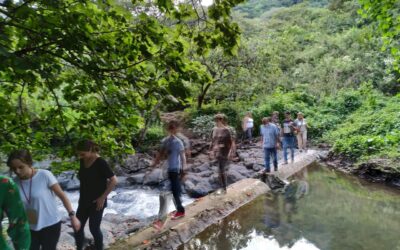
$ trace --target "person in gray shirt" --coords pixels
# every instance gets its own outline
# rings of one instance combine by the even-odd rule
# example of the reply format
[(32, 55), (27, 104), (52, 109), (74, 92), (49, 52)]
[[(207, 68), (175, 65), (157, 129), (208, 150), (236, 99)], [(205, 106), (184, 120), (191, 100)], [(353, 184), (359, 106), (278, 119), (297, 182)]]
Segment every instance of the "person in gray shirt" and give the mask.
[(179, 128), (179, 124), (176, 120), (171, 120), (167, 125), (167, 130), (169, 135), (162, 140), (161, 144), (160, 149), (152, 165), (153, 168), (160, 163), (161, 159), (167, 157), (168, 173), (168, 177), (171, 184), (171, 190), (174, 198), (175, 204), (177, 210), (171, 219), (177, 219), (185, 216), (185, 210), (182, 204), (181, 197), (182, 192), (180, 179), (183, 177), (186, 169), (186, 162), (185, 149), (182, 141), (177, 137), (177, 133)]
[(262, 119), (262, 124), (260, 127), (260, 133), (262, 137), (262, 145), (264, 152), (265, 168), (265, 172), (270, 172), (270, 158), (272, 154), (273, 160), (274, 170), (276, 171), (278, 170), (277, 155), (277, 149), (279, 146), (280, 137), (279, 136), (279, 130), (277, 126), (271, 122), (271, 118), (270, 117), (266, 117)]

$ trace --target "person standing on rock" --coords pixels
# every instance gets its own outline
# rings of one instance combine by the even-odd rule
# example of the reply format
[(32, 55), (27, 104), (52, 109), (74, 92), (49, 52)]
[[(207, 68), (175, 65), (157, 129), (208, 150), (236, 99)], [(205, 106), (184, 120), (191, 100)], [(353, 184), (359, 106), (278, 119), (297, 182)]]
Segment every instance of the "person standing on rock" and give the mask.
[(81, 229), (75, 233), (75, 238), (77, 250), (82, 250), (84, 241), (84, 228), (87, 221), (89, 220), (89, 228), (94, 240), (95, 250), (101, 250), (104, 248), (103, 243), (103, 235), (100, 228), (104, 210), (107, 205), (107, 197), (117, 184), (117, 178), (106, 161), (99, 154), (99, 146), (91, 140), (83, 140), (78, 142), (76, 148), (80, 161), (80, 168), (78, 173), (78, 177), (80, 181), (80, 195), (78, 204), (77, 215), (78, 218), (81, 222)]
[(226, 126), (224, 120), (226, 115), (221, 114), (217, 114), (214, 118), (216, 125), (213, 129), (212, 136), (212, 141), (210, 147), (210, 157), (217, 160), (219, 171), (219, 176), (224, 194), (227, 191), (226, 168), (229, 159), (232, 153), (232, 149), (233, 143), (231, 132), (229, 130)]
[(297, 133), (297, 137), (298, 147), (301, 153), (304, 149), (305, 153), (307, 150), (307, 123), (305, 118), (304, 120), (304, 116), (303, 113), (299, 112), (297, 115), (297, 119), (294, 122), (296, 126), (298, 132)]
[(178, 219), (185, 216), (185, 209), (182, 204), (181, 197), (182, 190), (181, 183), (180, 179), (184, 176), (186, 169), (186, 163), (185, 148), (182, 140), (177, 137), (177, 135), (179, 128), (179, 124), (176, 120), (172, 120), (167, 123), (167, 130), (169, 135), (162, 140), (161, 144), (160, 149), (151, 167), (158, 165), (163, 158), (167, 158), (167, 167), (169, 182), (170, 180), (171, 190), (173, 195), (176, 208), (176, 212), (172, 215), (172, 219)]
[(265, 172), (268, 173), (270, 172), (270, 157), (272, 156), (273, 159), (274, 171), (278, 171), (278, 167), (277, 150), (279, 146), (279, 140), (280, 142), (279, 135), (279, 130), (276, 125), (271, 122), (271, 118), (269, 117), (264, 117), (262, 120), (262, 124), (260, 127), (260, 134), (262, 137), (262, 144), (264, 153), (265, 167)]
[(252, 140), (252, 133), (254, 125), (254, 120), (253, 120), (251, 112), (247, 112), (243, 119), (242, 123), (242, 127), (244, 135), (244, 140), (249, 142), (250, 144)]
[(14, 249), (23, 250), (30, 250), (31, 239), (28, 221), (25, 212), (24, 206), (22, 202), (20, 197), (18, 188), (16, 184), (9, 178), (4, 176), (0, 176), (0, 249), (5, 250), (11, 250), (12, 248), (8, 245), (6, 240), (4, 237), (2, 228), (1, 224), (4, 213), (8, 218), (9, 224), (7, 232), (12, 242)]
[(30, 249), (35, 250), (44, 249), (55, 250), (61, 233), (61, 216), (59, 216), (55, 195), (61, 200), (70, 217), (72, 226), (75, 231), (80, 230), (80, 222), (75, 215), (69, 200), (61, 188), (53, 174), (50, 171), (42, 169), (37, 170), (32, 167), (33, 163), (31, 153), (27, 150), (15, 150), (8, 156), (7, 164), (16, 175), (15, 182), (20, 186), (19, 193), (24, 205), (28, 220), (30, 225), (31, 239), (31, 244)]
[(286, 111), (285, 114), (285, 120), (283, 121), (281, 133), (282, 133), (283, 141), (283, 150), (284, 164), (288, 164), (288, 159), (287, 150), (289, 147), (291, 154), (291, 161), (293, 164), (294, 160), (295, 140), (295, 136), (296, 126), (291, 117), (290, 111)]

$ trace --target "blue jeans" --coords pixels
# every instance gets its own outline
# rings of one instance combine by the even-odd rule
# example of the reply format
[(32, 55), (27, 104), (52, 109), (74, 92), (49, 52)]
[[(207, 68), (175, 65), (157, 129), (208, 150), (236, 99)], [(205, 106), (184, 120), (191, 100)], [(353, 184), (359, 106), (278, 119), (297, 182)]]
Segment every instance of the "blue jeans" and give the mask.
[(171, 189), (174, 199), (174, 203), (178, 212), (183, 212), (184, 214), (185, 210), (183, 206), (182, 207), (181, 195), (182, 191), (181, 187), (180, 174), (175, 172), (168, 172), (169, 179), (171, 184)]
[(278, 167), (277, 156), (277, 149), (275, 148), (264, 148), (264, 152), (265, 168), (267, 172), (270, 172), (270, 157), (272, 154), (273, 160), (274, 169), (276, 172)]
[(295, 141), (295, 137), (293, 136), (284, 136), (283, 139), (283, 152), (284, 162), (287, 163), (288, 159), (287, 153), (287, 149), (289, 148), (291, 152), (291, 158), (292, 162), (294, 159)]
[(246, 140), (250, 140), (251, 142), (252, 138), (252, 132), (253, 128), (247, 128), (245, 132), (245, 138)]

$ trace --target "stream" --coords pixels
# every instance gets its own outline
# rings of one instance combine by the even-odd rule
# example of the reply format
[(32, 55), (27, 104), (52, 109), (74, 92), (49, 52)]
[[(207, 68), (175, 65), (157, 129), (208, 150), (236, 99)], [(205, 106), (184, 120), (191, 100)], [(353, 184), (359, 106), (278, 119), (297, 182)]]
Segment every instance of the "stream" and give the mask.
[(358, 178), (346, 175), (329, 168), (314, 164), (294, 176), (290, 185), (283, 193), (269, 193), (256, 199), (233, 213), (217, 224), (211, 226), (186, 244), (181, 246), (180, 250), (202, 249), (206, 250), (217, 249), (229, 250), (234, 249), (296, 249), (307, 250), (322, 249), (327, 250), (364, 249), (368, 250), (385, 249), (400, 249), (400, 239), (398, 235), (400, 228), (400, 192), (385, 186), (366, 182)]

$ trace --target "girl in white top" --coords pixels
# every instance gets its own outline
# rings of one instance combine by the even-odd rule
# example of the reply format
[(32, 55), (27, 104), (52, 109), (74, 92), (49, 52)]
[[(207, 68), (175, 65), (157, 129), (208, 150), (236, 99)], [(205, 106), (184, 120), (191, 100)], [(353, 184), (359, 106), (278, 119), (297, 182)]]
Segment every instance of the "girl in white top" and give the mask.
[(250, 143), (252, 139), (252, 132), (254, 125), (254, 120), (253, 120), (251, 112), (247, 112), (245, 116), (242, 123), (242, 126), (244, 134), (244, 138), (245, 140), (249, 140)]
[(297, 115), (297, 119), (294, 121), (297, 131), (297, 135), (298, 147), (301, 153), (304, 149), (306, 152), (307, 148), (307, 123), (305, 118), (304, 120), (304, 116), (303, 113), (299, 112)]
[(18, 150), (11, 153), (8, 158), (7, 164), (16, 175), (15, 181), (19, 187), (20, 196), (24, 205), (30, 226), (31, 232), (31, 250), (42, 249), (55, 250), (57, 245), (61, 230), (61, 217), (58, 212), (55, 196), (58, 196), (63, 203), (70, 217), (72, 226), (75, 231), (80, 229), (80, 222), (76, 217), (69, 200), (62, 190), (53, 174), (50, 171), (41, 169), (37, 170), (32, 167), (32, 158), (28, 150)]

